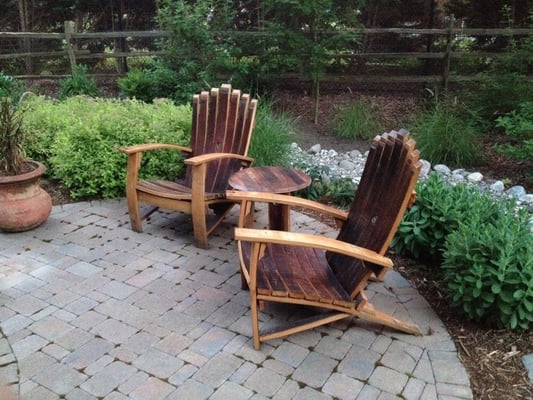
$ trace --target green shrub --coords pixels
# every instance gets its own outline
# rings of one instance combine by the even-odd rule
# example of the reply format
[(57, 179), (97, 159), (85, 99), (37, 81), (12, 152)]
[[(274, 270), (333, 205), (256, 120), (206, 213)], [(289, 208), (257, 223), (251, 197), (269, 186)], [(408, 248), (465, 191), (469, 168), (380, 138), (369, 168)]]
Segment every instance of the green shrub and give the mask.
[(5, 74), (0, 71), (0, 97), (10, 97), (13, 101), (17, 102), (22, 94), (26, 90), (26, 85), (21, 81), (15, 79), (11, 76)]
[(85, 95), (95, 97), (101, 96), (101, 92), (97, 85), (96, 80), (87, 76), (87, 67), (83, 65), (80, 65), (75, 68), (71, 77), (66, 78), (59, 80), (59, 98), (62, 99), (78, 95)]
[(395, 251), (426, 261), (437, 264), (442, 260), (442, 253), (447, 235), (456, 230), (466, 215), (487, 213), (493, 201), (490, 195), (480, 193), (476, 188), (464, 184), (450, 185), (437, 173), (432, 173), (427, 180), (418, 182), (416, 186), (417, 199), (413, 207), (407, 210), (391, 245)]
[(483, 213), (475, 212), (468, 213), (458, 229), (448, 235), (445, 242), (443, 267), (453, 306), (460, 308), (469, 318), (502, 328), (520, 328), (527, 329), (533, 320), (533, 236), (528, 225), (530, 216), (524, 209), (516, 214), (514, 202), (500, 202), (491, 203), (486, 210), (490, 217)]
[(374, 106), (361, 102), (358, 102), (342, 107), (336, 115), (334, 119), (334, 131), (335, 135), (344, 138), (349, 138), (372, 139), (378, 134), (382, 134), (383, 128), (379, 121), (377, 110)]
[[(28, 111), (25, 120), (25, 126), (32, 134), (34, 139), (28, 149), (28, 155), (37, 160), (42, 161), (47, 165), (49, 175), (69, 188), (73, 199), (92, 197), (108, 198), (122, 196), (124, 192), (126, 165), (126, 156), (118, 151), (120, 147), (141, 143), (157, 142), (189, 145), (192, 115), (191, 106), (176, 106), (169, 100), (159, 99), (150, 104), (135, 100), (95, 99), (79, 96), (60, 101), (52, 101), (35, 96), (27, 100)], [(255, 160), (254, 165), (281, 165), (289, 163), (287, 155), (292, 138), (294, 120), (285, 114), (274, 114), (269, 101), (260, 101), (249, 153)], [(160, 150), (145, 153), (142, 160), (142, 178), (155, 177), (173, 179), (183, 173), (182, 153)]]
[(497, 118), (518, 108), (520, 103), (533, 100), (533, 90), (528, 75), (533, 64), (533, 32), (519, 40), (514, 39), (509, 42), (506, 56), (489, 59), (485, 58), (485, 62), (489, 62), (488, 70), (478, 74), (478, 79), (473, 85), (466, 85), (461, 95), (469, 108), (477, 110), (481, 117), (492, 124)]
[(288, 157), (289, 147), (292, 141), (292, 137), (294, 130), (294, 119), (285, 113), (274, 113), (272, 102), (267, 99), (260, 99), (256, 117), (256, 125), (252, 134), (249, 152), (249, 156), (254, 158), (254, 166), (277, 165), (288, 165)]
[(493, 71), (485, 72), (479, 74), (475, 86), (466, 85), (462, 96), (469, 108), (476, 109), (482, 118), (492, 124), (499, 117), (518, 108), (520, 101), (533, 100), (533, 91), (531, 88), (531, 83), (522, 75), (516, 72)]
[(133, 98), (147, 102), (151, 102), (156, 98), (165, 98), (176, 99), (176, 82), (177, 76), (175, 72), (165, 66), (160, 62), (155, 62), (142, 69), (131, 69), (125, 76), (118, 79), (118, 86), (126, 97)]
[[(126, 168), (126, 156), (118, 151), (120, 147), (141, 143), (157, 142), (187, 145), (190, 140), (191, 118), (191, 106), (176, 106), (169, 101), (161, 100), (151, 104), (135, 101), (123, 101), (77, 97), (55, 102), (39, 97), (28, 99), (28, 111), (24, 121), (26, 127), (34, 136), (35, 140), (28, 150), (29, 155), (47, 165), (49, 175), (69, 188), (72, 198), (79, 199), (91, 197), (106, 198), (118, 197), (124, 194)], [(156, 177), (172, 179), (182, 173), (181, 153), (166, 151), (146, 152), (142, 162), (142, 177)]]
[(479, 138), (475, 125), (471, 120), (467, 120), (452, 109), (448, 107), (437, 104), (433, 109), (422, 113), (414, 118), (409, 129), (411, 131), (423, 158), (434, 164), (443, 163), (448, 165), (466, 167), (475, 165), (480, 161), (478, 156), (479, 142)]
[(310, 176), (312, 182), (308, 187), (297, 192), (297, 195), (304, 198), (326, 204), (333, 204), (338, 207), (343, 208), (349, 207), (354, 200), (355, 192), (357, 185), (351, 178), (336, 176), (330, 177), (330, 168), (325, 165), (308, 164), (305, 160), (301, 160), (292, 163), (293, 167), (300, 169)]
[(519, 143), (507, 144), (499, 147), (500, 150), (522, 161), (533, 160), (533, 101), (520, 102), (518, 109), (512, 111), (504, 116), (497, 118), (495, 126), (503, 128), (506, 134), (512, 138), (516, 138)]

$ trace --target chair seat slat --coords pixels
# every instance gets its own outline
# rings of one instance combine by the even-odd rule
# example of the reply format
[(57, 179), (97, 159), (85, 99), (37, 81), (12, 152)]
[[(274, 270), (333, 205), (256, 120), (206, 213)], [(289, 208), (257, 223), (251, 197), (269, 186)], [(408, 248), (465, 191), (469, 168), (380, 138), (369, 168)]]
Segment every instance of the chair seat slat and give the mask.
[[(373, 273), (379, 280), (387, 269), (380, 265), (378, 255), (384, 256), (406, 208), (412, 203), (414, 186), (421, 168), (419, 154), (406, 131), (392, 132), (374, 138), (362, 177), (350, 210), (336, 240), (355, 246), (354, 248), (330, 243), (318, 245), (316, 237), (309, 238), (309, 243), (304, 243), (305, 235), (280, 234), (274, 231), (238, 236), (241, 250), (241, 269), (249, 271), (251, 265), (257, 266), (256, 273), (246, 275), (252, 289), (251, 298), (252, 327), (254, 338), (254, 347), (258, 350), (261, 341), (279, 338), (352, 316), (393, 328), (406, 333), (421, 335), (420, 328), (410, 322), (400, 320), (388, 313), (377, 309), (366, 298), (364, 288)], [(334, 312), (328, 314), (318, 313), (317, 319), (298, 321), (270, 332), (260, 331), (257, 303), (265, 301), (303, 305)], [(255, 260), (250, 260), (252, 244), (245, 240), (265, 242), (264, 252), (254, 252)], [(363, 260), (357, 258), (360, 252), (355, 249), (363, 249), (374, 255)], [(250, 198), (271, 203), (276, 200), (250, 193)]]
[[(191, 188), (175, 182), (163, 180), (154, 180), (152, 181), (139, 181), (137, 185), (137, 190), (154, 195), (171, 199), (191, 199), (192, 193)], [(208, 199), (224, 198), (224, 193), (205, 193), (205, 198)]]

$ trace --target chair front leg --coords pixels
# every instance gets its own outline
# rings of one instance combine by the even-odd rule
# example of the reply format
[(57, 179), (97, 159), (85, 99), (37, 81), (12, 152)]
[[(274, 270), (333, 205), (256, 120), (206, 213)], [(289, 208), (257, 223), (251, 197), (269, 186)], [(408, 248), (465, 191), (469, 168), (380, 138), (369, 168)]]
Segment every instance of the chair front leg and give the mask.
[(127, 164), (126, 192), (128, 209), (131, 225), (133, 230), (139, 233), (143, 231), (142, 224), (142, 220), (136, 187), (138, 179), (138, 171), (139, 171), (142, 153), (141, 152), (137, 152), (128, 155)]
[(191, 203), (193, 227), (195, 242), (197, 247), (205, 249), (208, 249), (207, 232), (207, 206), (205, 200), (205, 180), (207, 168), (207, 164), (203, 163), (193, 167), (192, 180), (192, 198)]

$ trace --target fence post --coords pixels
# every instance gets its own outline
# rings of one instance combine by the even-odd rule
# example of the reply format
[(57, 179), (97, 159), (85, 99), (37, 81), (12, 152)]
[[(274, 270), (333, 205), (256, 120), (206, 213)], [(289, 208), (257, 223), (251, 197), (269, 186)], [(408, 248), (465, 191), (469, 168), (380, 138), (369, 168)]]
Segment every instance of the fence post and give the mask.
[(448, 28), (447, 43), (445, 56), (444, 60), (443, 83), (445, 92), (448, 88), (449, 73), (451, 60), (451, 55), (453, 36), (453, 31), (455, 20), (453, 13), (450, 17)]
[(72, 35), (75, 31), (75, 25), (74, 21), (65, 21), (64, 25), (66, 41), (66, 48), (68, 55), (70, 63), (71, 69), (72, 74), (75, 75), (76, 63), (76, 55), (75, 53), (77, 49), (76, 43), (72, 37)]

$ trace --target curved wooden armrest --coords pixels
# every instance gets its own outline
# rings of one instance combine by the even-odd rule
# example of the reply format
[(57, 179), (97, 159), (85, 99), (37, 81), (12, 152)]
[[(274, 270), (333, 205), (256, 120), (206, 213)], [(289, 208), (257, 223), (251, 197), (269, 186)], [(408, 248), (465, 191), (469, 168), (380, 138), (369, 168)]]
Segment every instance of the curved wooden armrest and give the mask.
[(239, 240), (252, 242), (280, 244), (294, 246), (302, 246), (315, 248), (342, 254), (379, 265), (385, 268), (393, 268), (393, 263), (391, 259), (381, 255), (374, 251), (334, 239), (310, 234), (260, 229), (235, 228), (235, 239)]
[(295, 196), (280, 194), (276, 194), (264, 192), (249, 192), (233, 190), (226, 190), (226, 198), (229, 199), (239, 201), (249, 201), (288, 205), (292, 207), (298, 207), (322, 213), (332, 217), (337, 220), (346, 221), (348, 213), (345, 211), (310, 200), (301, 198)]
[(251, 165), (254, 159), (249, 157), (237, 154), (231, 153), (208, 153), (189, 158), (184, 161), (187, 165), (195, 166), (216, 160), (219, 160), (227, 158), (231, 158), (240, 160), (244, 162), (247, 166)]
[(147, 144), (142, 144), (125, 147), (121, 148), (120, 151), (128, 155), (137, 153), (147, 151), (158, 149), (165, 149), (176, 150), (188, 153), (192, 152), (191, 148), (178, 145), (171, 144), (155, 143), (149, 143)]

